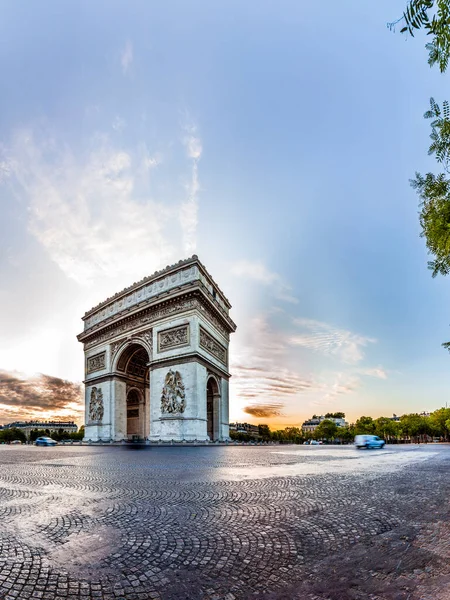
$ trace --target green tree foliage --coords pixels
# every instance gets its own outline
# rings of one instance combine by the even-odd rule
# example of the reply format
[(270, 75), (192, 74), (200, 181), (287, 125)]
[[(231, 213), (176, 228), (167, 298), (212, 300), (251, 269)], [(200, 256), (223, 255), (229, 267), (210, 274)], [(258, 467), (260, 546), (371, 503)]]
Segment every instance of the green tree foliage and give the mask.
[(22, 430), (15, 428), (7, 428), (0, 431), (0, 443), (9, 443), (15, 440), (18, 440), (22, 442), (26, 442), (26, 437)]
[(326, 419), (335, 418), (340, 418), (344, 419), (345, 417), (345, 413), (341, 412), (337, 412), (333, 413), (326, 413), (325, 416)]
[(271, 434), (269, 426), (265, 424), (261, 424), (257, 427), (259, 428), (259, 432), (260, 438), (264, 441), (269, 441), (271, 437)]
[(431, 432), (431, 426), (429, 418), (421, 416), (417, 414), (409, 414), (401, 417), (400, 424), (400, 430), (404, 438), (410, 438), (417, 439), (421, 436)]
[(392, 438), (396, 438), (400, 433), (399, 423), (387, 417), (380, 417), (375, 420), (375, 434), (384, 439), (388, 440)]
[(336, 439), (338, 439), (342, 442), (351, 442), (354, 440), (355, 432), (354, 426), (350, 426), (346, 427), (338, 427), (336, 435)]
[(402, 16), (397, 21), (388, 24), (389, 29), (394, 30), (397, 24), (402, 24), (401, 33), (405, 33), (413, 37), (420, 30), (425, 31), (427, 35), (431, 36), (430, 41), (425, 46), (428, 52), (428, 62), (430, 66), (438, 65), (441, 72), (445, 72), (449, 64), (450, 52), (450, 33), (449, 29), (450, 17), (450, 0), (409, 0)]
[(325, 419), (318, 425), (314, 432), (315, 439), (319, 440), (323, 439), (328, 440), (332, 440), (336, 438), (338, 433), (338, 427), (333, 421)]
[[(431, 97), (430, 108), (423, 117), (432, 119), (430, 136), (432, 141), (428, 153), (434, 155), (438, 163), (442, 166), (444, 171), (437, 174), (429, 173), (425, 175), (417, 173), (410, 184), (416, 189), (421, 201), (420, 221), (421, 227), (421, 236), (426, 238), (427, 249), (434, 259), (428, 262), (433, 277), (439, 274), (447, 276), (450, 272), (450, 181), (448, 177), (450, 154), (450, 116), (449, 103), (444, 100), (442, 107)], [(413, 37), (420, 29), (430, 37), (430, 42), (425, 45), (428, 52), (428, 62), (430, 66), (438, 65), (442, 74), (448, 69), (450, 54), (450, 0), (408, 0), (406, 8), (401, 18), (387, 25), (393, 30), (397, 24), (402, 23), (401, 32)], [(450, 341), (443, 344), (450, 351)]]
[(375, 434), (376, 428), (376, 424), (372, 417), (362, 416), (356, 421), (355, 426), (355, 434)]
[(444, 437), (447, 441), (448, 437), (449, 439), (450, 429), (448, 421), (450, 420), (450, 408), (441, 408), (431, 413), (430, 417), (430, 422), (434, 429), (434, 434), (440, 437)]

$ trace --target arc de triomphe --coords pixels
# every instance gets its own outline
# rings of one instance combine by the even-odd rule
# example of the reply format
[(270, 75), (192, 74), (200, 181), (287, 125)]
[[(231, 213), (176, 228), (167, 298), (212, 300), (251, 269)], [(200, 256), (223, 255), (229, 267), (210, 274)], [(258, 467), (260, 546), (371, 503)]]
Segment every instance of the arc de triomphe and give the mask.
[(157, 272), (99, 304), (84, 315), (84, 330), (77, 339), (84, 344), (85, 362), (85, 439), (94, 441), (105, 440), (229, 440), (229, 363), (228, 356), (229, 336), (237, 328), (229, 316), (231, 305), (196, 255)]

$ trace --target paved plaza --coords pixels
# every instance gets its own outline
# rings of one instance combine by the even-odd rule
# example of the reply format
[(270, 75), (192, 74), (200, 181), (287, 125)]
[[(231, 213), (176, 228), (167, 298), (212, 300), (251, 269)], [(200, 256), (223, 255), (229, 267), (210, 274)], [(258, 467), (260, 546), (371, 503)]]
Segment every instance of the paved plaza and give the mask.
[(146, 449), (82, 446), (48, 448), (0, 446), (0, 599), (21, 599), (183, 600), (283, 599), (348, 600), (392, 599), (399, 600), (444, 600), (450, 598), (450, 445), (411, 445), (376, 451), (358, 451), (350, 447), (261, 446), (257, 447), (154, 447)]

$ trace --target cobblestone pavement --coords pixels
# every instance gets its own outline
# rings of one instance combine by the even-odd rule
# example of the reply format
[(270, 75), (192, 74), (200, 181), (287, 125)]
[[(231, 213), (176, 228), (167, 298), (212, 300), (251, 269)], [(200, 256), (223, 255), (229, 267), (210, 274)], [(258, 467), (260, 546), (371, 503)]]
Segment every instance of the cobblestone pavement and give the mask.
[(141, 600), (230, 600), (251, 599), (372, 600), (448, 600), (450, 596), (450, 446), (444, 445), (391, 447), (381, 451), (357, 451), (350, 447), (185, 447), (138, 449), (93, 446), (44, 448), (0, 445), (0, 599)]

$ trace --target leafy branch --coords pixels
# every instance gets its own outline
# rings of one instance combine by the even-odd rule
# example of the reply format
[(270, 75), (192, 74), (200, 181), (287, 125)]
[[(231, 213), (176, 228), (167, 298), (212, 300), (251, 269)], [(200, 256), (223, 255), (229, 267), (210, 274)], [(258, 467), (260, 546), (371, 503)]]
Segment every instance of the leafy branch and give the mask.
[(450, 0), (409, 0), (407, 7), (402, 16), (397, 20), (387, 24), (388, 28), (392, 31), (395, 31), (397, 24), (404, 23), (400, 33), (406, 33), (413, 37), (416, 32), (421, 29), (425, 31), (427, 35), (433, 36), (433, 40), (425, 45), (428, 52), (428, 62), (430, 66), (439, 65), (439, 68), (442, 73), (446, 71), (450, 60)]

